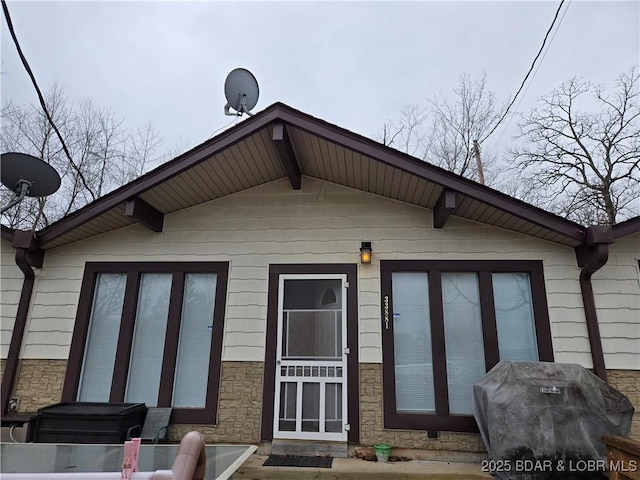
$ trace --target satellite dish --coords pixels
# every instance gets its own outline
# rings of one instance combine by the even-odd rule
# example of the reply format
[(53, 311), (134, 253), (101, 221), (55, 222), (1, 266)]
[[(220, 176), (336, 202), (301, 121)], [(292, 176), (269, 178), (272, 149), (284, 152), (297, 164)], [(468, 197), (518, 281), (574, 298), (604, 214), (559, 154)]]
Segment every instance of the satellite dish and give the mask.
[[(224, 91), (227, 102), (224, 108), (225, 115), (236, 116), (241, 116), (244, 112), (251, 116), (250, 110), (254, 108), (257, 103), (259, 94), (259, 90), (257, 81), (251, 72), (243, 68), (236, 68), (229, 73), (225, 81)], [(238, 113), (230, 113), (230, 108), (234, 109)]]
[(36, 197), (42, 197), (50, 195), (56, 192), (60, 188), (61, 180), (57, 172), (52, 166), (41, 160), (33, 156), (23, 153), (11, 152), (0, 155), (0, 181), (15, 194), (11, 202), (6, 206), (1, 209), (0, 214), (23, 200), (25, 196)]

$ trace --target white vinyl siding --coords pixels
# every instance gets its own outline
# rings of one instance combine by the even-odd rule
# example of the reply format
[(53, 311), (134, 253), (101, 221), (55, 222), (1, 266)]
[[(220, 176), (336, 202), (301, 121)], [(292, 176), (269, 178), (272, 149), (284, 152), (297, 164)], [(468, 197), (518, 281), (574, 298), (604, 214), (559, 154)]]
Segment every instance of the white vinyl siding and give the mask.
[(0, 285), (1, 289), (0, 302), (0, 358), (5, 359), (7, 358), (10, 343), (12, 336), (17, 309), (24, 279), (24, 275), (17, 266), (15, 262), (15, 251), (8, 240), (0, 239)]
[[(223, 356), (223, 361), (263, 361), (265, 348), (268, 271), (269, 263), (358, 263), (360, 241), (373, 241), (372, 264), (358, 266), (359, 362), (382, 362), (381, 341), (379, 259), (426, 259), (539, 260), (543, 261), (555, 360), (591, 366), (591, 357), (574, 249), (451, 216), (444, 229), (433, 229), (430, 210), (303, 176), (303, 190), (293, 192), (287, 178), (191, 208), (165, 215), (163, 234), (157, 234), (137, 225), (47, 251), (44, 267), (38, 274), (22, 358), (67, 359), (85, 261), (230, 261)], [(633, 258), (639, 256), (638, 240), (622, 239), (613, 245), (609, 261), (593, 278), (607, 368), (639, 368), (640, 353), (629, 350), (627, 343), (640, 341), (640, 329), (637, 324), (640, 313), (638, 274)], [(628, 246), (618, 254), (618, 242)], [(610, 292), (613, 285), (621, 294)]]

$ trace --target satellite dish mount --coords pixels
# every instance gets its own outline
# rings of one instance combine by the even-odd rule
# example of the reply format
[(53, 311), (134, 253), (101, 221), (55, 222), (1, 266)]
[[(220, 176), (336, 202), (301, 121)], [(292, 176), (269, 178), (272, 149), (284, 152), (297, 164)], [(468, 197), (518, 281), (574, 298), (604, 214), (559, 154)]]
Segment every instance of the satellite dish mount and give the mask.
[[(240, 116), (244, 113), (250, 116), (254, 115), (250, 112), (258, 102), (259, 90), (257, 81), (251, 72), (243, 68), (236, 68), (230, 72), (225, 81), (225, 95), (227, 102), (224, 107), (225, 115), (232, 116)], [(236, 112), (231, 112), (232, 108)]]
[(2, 207), (1, 213), (3, 213), (7, 210), (21, 202), (28, 194), (31, 188), (32, 184), (27, 180), (20, 178), (17, 183), (13, 190), (14, 191), (14, 195), (11, 200), (6, 206)]

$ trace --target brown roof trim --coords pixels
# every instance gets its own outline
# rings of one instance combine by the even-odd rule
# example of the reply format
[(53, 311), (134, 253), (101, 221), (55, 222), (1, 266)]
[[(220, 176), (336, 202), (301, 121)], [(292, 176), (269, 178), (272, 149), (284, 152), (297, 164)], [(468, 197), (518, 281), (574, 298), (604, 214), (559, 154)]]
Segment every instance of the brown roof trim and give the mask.
[(67, 233), (104, 212), (144, 192), (239, 142), (250, 135), (276, 121), (281, 122), (352, 150), (390, 166), (412, 174), (480, 201), (582, 243), (585, 228), (580, 225), (480, 184), (417, 159), (367, 138), (294, 109), (282, 103), (275, 103), (256, 115), (210, 140), (181, 155), (128, 184), (112, 192), (56, 222), (39, 232), (40, 245), (44, 246), (58, 237)]
[(623, 237), (634, 234), (640, 233), (640, 216), (638, 216), (617, 224), (613, 225), (613, 235), (615, 239)]
[(0, 225), (1, 229), (1, 238), (9, 241), (13, 241), (14, 233), (15, 233), (15, 229), (13, 229), (4, 225)]

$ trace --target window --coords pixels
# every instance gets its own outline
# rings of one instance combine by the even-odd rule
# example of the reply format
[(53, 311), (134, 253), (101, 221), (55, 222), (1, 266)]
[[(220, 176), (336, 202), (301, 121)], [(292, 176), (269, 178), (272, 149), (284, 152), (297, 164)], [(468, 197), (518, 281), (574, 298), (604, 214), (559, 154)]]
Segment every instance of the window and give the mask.
[(383, 320), (383, 373), (386, 428), (461, 431), (478, 431), (471, 410), (473, 384), (500, 360), (553, 361), (553, 357), (542, 266), (540, 261), (381, 261)]
[(174, 406), (173, 423), (216, 423), (217, 398), (221, 361), (222, 340), (228, 266), (227, 262), (149, 263), (122, 263), (88, 263), (85, 270), (63, 395), (64, 401), (123, 402), (144, 403), (148, 406)]

